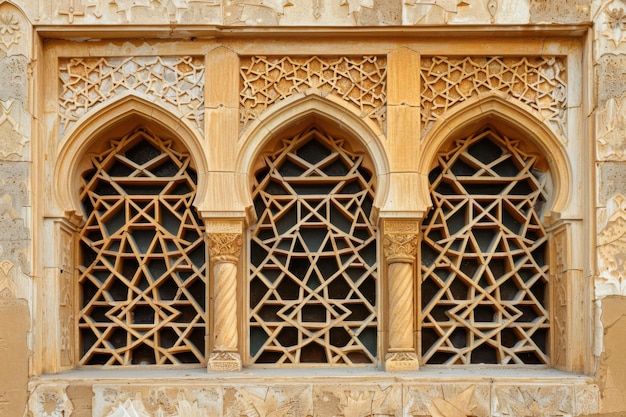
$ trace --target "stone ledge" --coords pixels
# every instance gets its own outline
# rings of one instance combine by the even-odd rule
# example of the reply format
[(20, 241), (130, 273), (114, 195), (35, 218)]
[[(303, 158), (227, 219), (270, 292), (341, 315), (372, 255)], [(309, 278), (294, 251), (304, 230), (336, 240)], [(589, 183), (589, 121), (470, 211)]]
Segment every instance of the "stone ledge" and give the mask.
[[(73, 402), (85, 403), (83, 396), (90, 392), (92, 408), (81, 410), (79, 416), (108, 417), (114, 416), (205, 417), (259, 416), (277, 415), (293, 417), (360, 416), (517, 416), (529, 415), (578, 416), (599, 412), (599, 391), (591, 377), (549, 369), (509, 368), (505, 369), (479, 368), (456, 369), (427, 367), (415, 372), (393, 374), (370, 368), (332, 369), (245, 369), (239, 373), (213, 373), (202, 369), (83, 369), (32, 379), (29, 390), (43, 398), (44, 391), (51, 390), (58, 396), (59, 389), (82, 393), (80, 398), (68, 398)], [(37, 398), (30, 401), (36, 405)]]

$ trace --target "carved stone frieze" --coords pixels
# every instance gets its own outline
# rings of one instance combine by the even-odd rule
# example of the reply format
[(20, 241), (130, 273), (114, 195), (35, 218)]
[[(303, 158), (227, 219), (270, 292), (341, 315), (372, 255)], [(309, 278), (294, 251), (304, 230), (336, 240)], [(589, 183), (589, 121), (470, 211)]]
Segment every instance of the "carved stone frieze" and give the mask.
[(421, 62), (422, 98), (423, 111), (422, 116), (422, 135), (437, 121), (456, 105), (473, 98), (490, 93), (509, 95), (538, 112), (550, 127), (564, 139), (566, 128), (567, 90), (566, 63), (564, 58), (549, 56), (527, 57), (465, 57), (423, 56)]
[(97, 385), (93, 386), (94, 397), (93, 404), (93, 417), (213, 417), (222, 415), (222, 397), (218, 388), (213, 387), (169, 386), (165, 387), (161, 386), (135, 384), (131, 387), (116, 385)]
[(56, 0), (58, 3), (56, 8), (58, 16), (55, 20), (66, 24), (83, 23), (87, 22), (94, 23), (106, 22), (121, 23), (141, 22), (150, 21), (154, 23), (195, 22), (218, 23), (221, 17), (220, 12), (221, 0), (117, 0)]
[(497, 385), (493, 388), (492, 395), (492, 415), (504, 417), (531, 416), (569, 416), (573, 415), (573, 387), (569, 386), (552, 386), (548, 385), (536, 386)]
[(287, 385), (277, 384), (270, 385), (256, 385), (231, 387), (225, 387), (223, 400), (224, 408), (223, 417), (232, 417), (249, 416), (262, 417), (313, 416), (312, 400), (310, 386), (302, 384), (291, 384)]
[(278, 57), (253, 56), (242, 59), (241, 69), (242, 87), (240, 98), (240, 121), (243, 128), (256, 119), (273, 104), (296, 93), (302, 93), (309, 89), (318, 89), (325, 93), (336, 95), (355, 106), (361, 113), (362, 117), (369, 118), (383, 128), (385, 117), (386, 95), (386, 58), (375, 56), (351, 57), (326, 57), (322, 56), (302, 57), (290, 56)]
[(32, 413), (32, 417), (67, 417), (71, 415), (74, 410), (73, 405), (66, 393), (67, 383), (51, 383), (38, 385), (31, 394), (29, 400), (29, 409)]
[(597, 241), (598, 243), (598, 267), (599, 275), (595, 283), (596, 291), (596, 296), (621, 295), (626, 295), (626, 197), (621, 195), (617, 195), (607, 203), (606, 223), (600, 227)]
[(331, 384), (319, 384), (313, 387), (313, 395), (315, 416), (378, 416), (385, 417), (402, 415), (402, 388), (398, 385), (374, 384)]
[(406, 384), (404, 388), (405, 396), (404, 410), (406, 415), (417, 416), (428, 415), (434, 417), (464, 417), (468, 416), (481, 417), (493, 416), (490, 412), (490, 385), (484, 384), (466, 385), (468, 384), (453, 384), (428, 385), (420, 384)]
[(59, 97), (60, 137), (93, 107), (122, 94), (132, 92), (156, 99), (160, 104), (173, 107), (181, 117), (199, 129), (203, 130), (204, 110), (204, 65), (203, 58), (190, 56), (176, 57), (144, 56), (146, 57), (112, 57), (59, 59), (59, 74), (61, 82)]

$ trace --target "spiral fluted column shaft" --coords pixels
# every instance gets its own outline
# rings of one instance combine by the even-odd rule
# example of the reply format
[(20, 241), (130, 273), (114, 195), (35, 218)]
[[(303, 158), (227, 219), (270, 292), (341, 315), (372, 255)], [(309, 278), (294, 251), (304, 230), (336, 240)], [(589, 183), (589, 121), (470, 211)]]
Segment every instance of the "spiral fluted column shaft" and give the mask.
[(237, 283), (236, 277), (237, 273), (237, 265), (231, 262), (218, 261), (214, 263), (213, 269), (215, 280), (216, 288), (215, 292), (214, 311), (215, 320), (214, 324), (215, 338), (215, 348), (218, 350), (236, 350), (238, 345), (237, 318), (237, 301), (236, 297)]
[(413, 265), (409, 262), (392, 262), (389, 267), (390, 315), (389, 344), (390, 349), (409, 349), (413, 348), (413, 319), (414, 311), (413, 288)]

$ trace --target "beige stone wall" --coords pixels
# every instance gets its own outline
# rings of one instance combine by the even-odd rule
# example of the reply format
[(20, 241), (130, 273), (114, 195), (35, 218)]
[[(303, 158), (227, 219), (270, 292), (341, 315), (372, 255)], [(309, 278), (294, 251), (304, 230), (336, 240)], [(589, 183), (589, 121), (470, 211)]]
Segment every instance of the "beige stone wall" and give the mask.
[[(617, 415), (626, 412), (622, 324), (626, 295), (626, 0), (432, 0), (0, 0), (0, 356), (0, 415), (5, 416), (216, 416), (263, 415), (306, 416)], [(206, 219), (240, 226), (250, 219), (245, 167), (265, 138), (289, 125), (288, 120), (306, 120), (308, 109), (329, 124), (366, 139), (386, 192), (375, 203), (381, 221), (419, 220), (428, 203), (423, 191), (426, 173), (412, 155), (434, 155), (438, 139), (482, 116), (521, 130), (528, 120), (539, 120), (546, 151), (565, 154), (553, 167), (571, 180), (561, 195), (552, 225), (555, 296), (553, 309), (555, 370), (484, 371), (416, 370), (397, 378), (381, 370), (350, 376), (345, 373), (310, 375), (310, 370), (288, 373), (229, 376), (196, 370), (153, 377), (128, 370), (115, 374), (76, 370), (75, 297), (73, 279), (76, 180), (67, 177), (74, 157), (85, 150), (84, 138), (100, 138), (106, 121), (137, 117), (169, 127), (202, 162), (201, 189), (213, 191), (197, 203)], [(483, 68), (461, 65), (465, 56), (503, 56), (546, 60), (546, 81), (557, 85), (541, 100), (543, 84), (522, 88), (512, 83), (497, 89), (481, 86), (460, 95), (434, 90), (421, 98), (422, 87), (438, 75), (424, 70), (438, 56), (453, 78), (458, 65), (470, 83)], [(316, 65), (330, 65), (328, 55), (346, 57), (342, 67), (364, 68), (363, 56), (377, 57), (377, 66), (360, 75), (385, 81), (373, 95), (349, 94), (340, 88), (351, 73), (333, 70), (329, 80), (309, 76), (313, 70), (304, 68), (305, 76), (276, 78), (270, 69), (291, 67), (303, 57), (316, 58)], [(381, 352), (402, 339), (389, 337), (389, 329), (411, 321), (398, 312), (381, 330)], [(186, 67), (185, 76), (175, 81), (164, 76), (162, 68)], [(434, 94), (440, 107), (426, 116), (424, 110)], [(132, 73), (140, 73), (145, 82), (117, 82)], [(528, 111), (501, 116), (511, 103)], [(78, 84), (64, 83), (71, 73), (85, 75)], [(234, 343), (240, 348), (246, 339), (241, 325)], [(258, 78), (275, 90), (254, 90)], [(246, 73), (253, 80), (242, 95)], [(416, 366), (412, 357), (397, 366)], [(241, 275), (243, 260), (233, 269)], [(242, 312), (242, 304), (228, 306)]]

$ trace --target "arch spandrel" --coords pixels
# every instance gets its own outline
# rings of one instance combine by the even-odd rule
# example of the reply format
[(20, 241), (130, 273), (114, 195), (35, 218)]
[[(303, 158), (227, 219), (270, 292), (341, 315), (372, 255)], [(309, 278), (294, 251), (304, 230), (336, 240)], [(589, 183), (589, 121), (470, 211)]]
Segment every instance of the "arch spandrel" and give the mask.
[(62, 139), (55, 166), (53, 185), (56, 202), (60, 210), (67, 215), (73, 216), (81, 212), (81, 205), (78, 197), (80, 186), (80, 172), (86, 156), (91, 150), (98, 147), (99, 139), (105, 136), (110, 139), (123, 135), (136, 126), (143, 125), (155, 133), (167, 138), (174, 138), (180, 142), (192, 156), (198, 176), (198, 185), (195, 205), (204, 200), (207, 189), (206, 176), (208, 165), (201, 137), (187, 122), (173, 112), (135, 94), (128, 94), (87, 113)]
[(258, 120), (247, 129), (240, 139), (240, 148), (235, 167), (238, 180), (237, 191), (240, 201), (244, 202), (247, 219), (250, 225), (255, 221), (252, 209), (250, 174), (254, 171), (254, 165), (258, 155), (262, 152), (268, 143), (281, 135), (287, 134), (293, 130), (300, 130), (311, 124), (316, 124), (326, 131), (351, 140), (361, 146), (371, 159), (377, 178), (377, 188), (372, 216), (375, 222), (379, 210), (384, 204), (389, 188), (389, 166), (383, 141), (384, 136), (376, 124), (369, 120), (361, 118), (357, 110), (340, 99), (329, 95), (325, 96), (319, 90), (294, 95), (274, 106), (260, 116)]
[(432, 164), (435, 159), (437, 152), (451, 142), (479, 129), (490, 126), (513, 138), (523, 138), (541, 154), (548, 164), (553, 184), (553, 197), (550, 201), (546, 211), (549, 217), (556, 216), (560, 213), (564, 212), (570, 201), (572, 186), (572, 173), (571, 168), (564, 145), (548, 126), (533, 114), (532, 110), (496, 95), (470, 101), (458, 107), (450, 114), (438, 121), (429, 131), (425, 137), (422, 146), (422, 151), (418, 160), (418, 171), (420, 175), (420, 198), (430, 204), (428, 177)]

